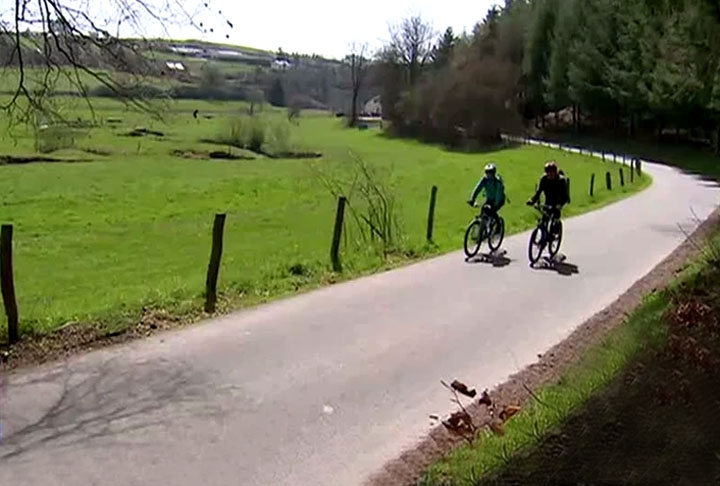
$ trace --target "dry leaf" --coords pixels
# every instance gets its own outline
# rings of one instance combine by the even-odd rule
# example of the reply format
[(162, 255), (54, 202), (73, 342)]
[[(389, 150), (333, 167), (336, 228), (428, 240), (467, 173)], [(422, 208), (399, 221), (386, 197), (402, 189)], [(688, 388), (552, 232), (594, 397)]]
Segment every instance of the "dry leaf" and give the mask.
[(499, 417), (502, 422), (506, 422), (515, 415), (521, 411), (521, 407), (516, 405), (508, 405), (500, 412)]
[(488, 390), (484, 390), (480, 399), (478, 403), (480, 404), (484, 404), (488, 407), (492, 405), (492, 402), (489, 395)]
[(444, 426), (448, 429), (453, 432), (460, 433), (466, 432), (471, 433), (474, 431), (474, 426), (471, 417), (465, 411), (459, 411), (454, 413), (446, 420), (442, 422)]
[(467, 385), (455, 379), (451, 384), (451, 388), (460, 393), (468, 397), (473, 398), (475, 397), (477, 393), (475, 389), (468, 389)]

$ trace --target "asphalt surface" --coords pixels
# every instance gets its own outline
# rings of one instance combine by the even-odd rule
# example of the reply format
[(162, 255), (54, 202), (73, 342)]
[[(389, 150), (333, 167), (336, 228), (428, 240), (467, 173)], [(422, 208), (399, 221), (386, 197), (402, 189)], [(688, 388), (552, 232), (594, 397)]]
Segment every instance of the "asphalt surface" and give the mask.
[(664, 166), (645, 164), (644, 169), (654, 176), (654, 184), (641, 194), (581, 217), (566, 220), (563, 252), (577, 272), (569, 274), (528, 268), (526, 253), (528, 232), (506, 239), (507, 266), (465, 262), (462, 253), (453, 253), (387, 273), (356, 280), (140, 341), (76, 357), (61, 365), (52, 365), (3, 377), (1, 395), (0, 485), (163, 485), (354, 486), (429, 431), (429, 413), (447, 414), (453, 407), (439, 381), (459, 378), (480, 387), (494, 387), (571, 333), (574, 328), (615, 299), (665, 257), (685, 238), (678, 225), (691, 232), (698, 225), (693, 213), (704, 220), (720, 202), (720, 191), (713, 185)]

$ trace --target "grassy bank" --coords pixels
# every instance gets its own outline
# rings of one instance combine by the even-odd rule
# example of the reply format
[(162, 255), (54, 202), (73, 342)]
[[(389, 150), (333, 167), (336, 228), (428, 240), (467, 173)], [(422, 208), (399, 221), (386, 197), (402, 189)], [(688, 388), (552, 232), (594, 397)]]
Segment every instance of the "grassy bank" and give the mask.
[[(713, 258), (686, 276), (669, 291), (658, 297), (635, 317), (633, 327), (646, 328), (647, 337), (640, 339), (635, 359), (621, 370), (600, 392), (594, 395), (542, 440), (534, 449), (507, 462), (499, 473), (475, 484), (577, 484), (593, 480), (614, 484), (670, 484), (677, 485), (716, 484), (720, 478), (720, 390), (717, 385), (720, 380), (720, 327), (717, 317), (720, 313), (720, 253), (716, 250)], [(720, 242), (716, 235), (715, 249)]]
[[(388, 139), (375, 130), (346, 130), (338, 120), (325, 114), (305, 113), (297, 127), (286, 122), (284, 112), (265, 108), (263, 119), (288, 131), (286, 145), (323, 154), (317, 160), (273, 159), (211, 141), (225, 135), (247, 104), (174, 101), (164, 113), (168, 123), (153, 122), (111, 100), (96, 100), (97, 118), (117, 120), (76, 132), (70, 146), (49, 155), (84, 160), (76, 163), (36, 163), (0, 166), (0, 221), (15, 224), (15, 270), (22, 331), (46, 332), (70, 322), (111, 322), (115, 326), (134, 321), (144, 305), (178, 312), (197, 307), (204, 287), (213, 214), (227, 213), (225, 244), (220, 280), (224, 308), (248, 305), (337, 280), (329, 268), (329, 251), (336, 200), (320, 178), (337, 182), (360, 212), (368, 205), (350, 188), (359, 175), (357, 157), (374, 170), (374, 178), (395, 201), (394, 215), (398, 223), (390, 250), (385, 257), (363, 239), (349, 216), (343, 251), (345, 279), (428, 255), (458, 249), (472, 211), (464, 203), (487, 161), (494, 161), (505, 179), (510, 202), (503, 211), (510, 233), (532, 226), (537, 215), (522, 203), (532, 192), (546, 159), (555, 158), (572, 180), (572, 203), (565, 214), (575, 215), (626, 196), (650, 183), (646, 176), (632, 185), (610, 191), (598, 186), (592, 199), (586, 192), (591, 173), (604, 173), (608, 165), (594, 158), (527, 146), (480, 155), (455, 153), (416, 142)], [(26, 155), (34, 152), (34, 132), (17, 130), (0, 141), (5, 154)], [(434, 245), (424, 242), (430, 186), (439, 186)], [(219, 150), (254, 158), (250, 160), (223, 160), (186, 156)], [(126, 136), (138, 126), (161, 131), (163, 136)], [(90, 119), (82, 105), (72, 105), (68, 112)], [(196, 108), (201, 115), (196, 119), (191, 115)]]

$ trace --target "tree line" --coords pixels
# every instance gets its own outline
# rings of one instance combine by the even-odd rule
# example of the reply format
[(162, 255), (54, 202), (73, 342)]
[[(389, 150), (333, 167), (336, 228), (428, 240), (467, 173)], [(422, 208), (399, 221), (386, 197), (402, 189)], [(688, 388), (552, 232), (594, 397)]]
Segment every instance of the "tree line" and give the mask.
[(504, 7), (493, 7), (469, 34), (457, 36), (448, 28), (442, 36), (436, 36), (429, 24), (418, 17), (408, 18), (390, 32), (390, 40), (376, 59), (385, 116), (396, 134), (455, 145), (467, 142), (489, 143), (498, 139), (500, 132), (534, 127), (545, 129), (566, 125), (577, 131), (600, 131), (633, 136), (653, 135), (662, 140), (671, 131), (709, 142), (720, 152), (720, 2), (716, 0), (506, 0)]

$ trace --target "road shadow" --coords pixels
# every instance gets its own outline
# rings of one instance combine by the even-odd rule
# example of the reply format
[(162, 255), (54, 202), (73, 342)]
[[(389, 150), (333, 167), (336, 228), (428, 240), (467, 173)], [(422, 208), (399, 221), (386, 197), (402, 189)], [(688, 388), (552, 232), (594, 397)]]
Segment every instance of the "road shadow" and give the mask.
[(505, 251), (501, 251), (495, 254), (491, 253), (481, 253), (472, 258), (465, 258), (466, 263), (475, 264), (489, 264), (497, 268), (502, 268), (508, 266), (513, 260), (507, 257)]
[(563, 259), (557, 261), (544, 258), (535, 265), (534, 269), (538, 270), (553, 271), (564, 276), (571, 276), (579, 274), (579, 267), (576, 265), (568, 262)]
[(155, 360), (129, 365), (118, 357), (94, 366), (62, 366), (41, 374), (13, 380), (3, 391), (2, 434), (0, 441), (0, 470), (8, 460), (21, 458), (28, 451), (48, 453), (58, 449), (79, 446), (98, 441), (98, 447), (118, 446), (123, 447), (149, 445), (150, 436), (148, 429), (155, 427), (166, 427), (184, 417), (205, 416), (209, 421), (221, 420), (226, 411), (216, 403), (217, 392), (224, 393), (211, 385), (212, 380), (195, 370), (188, 364)]

